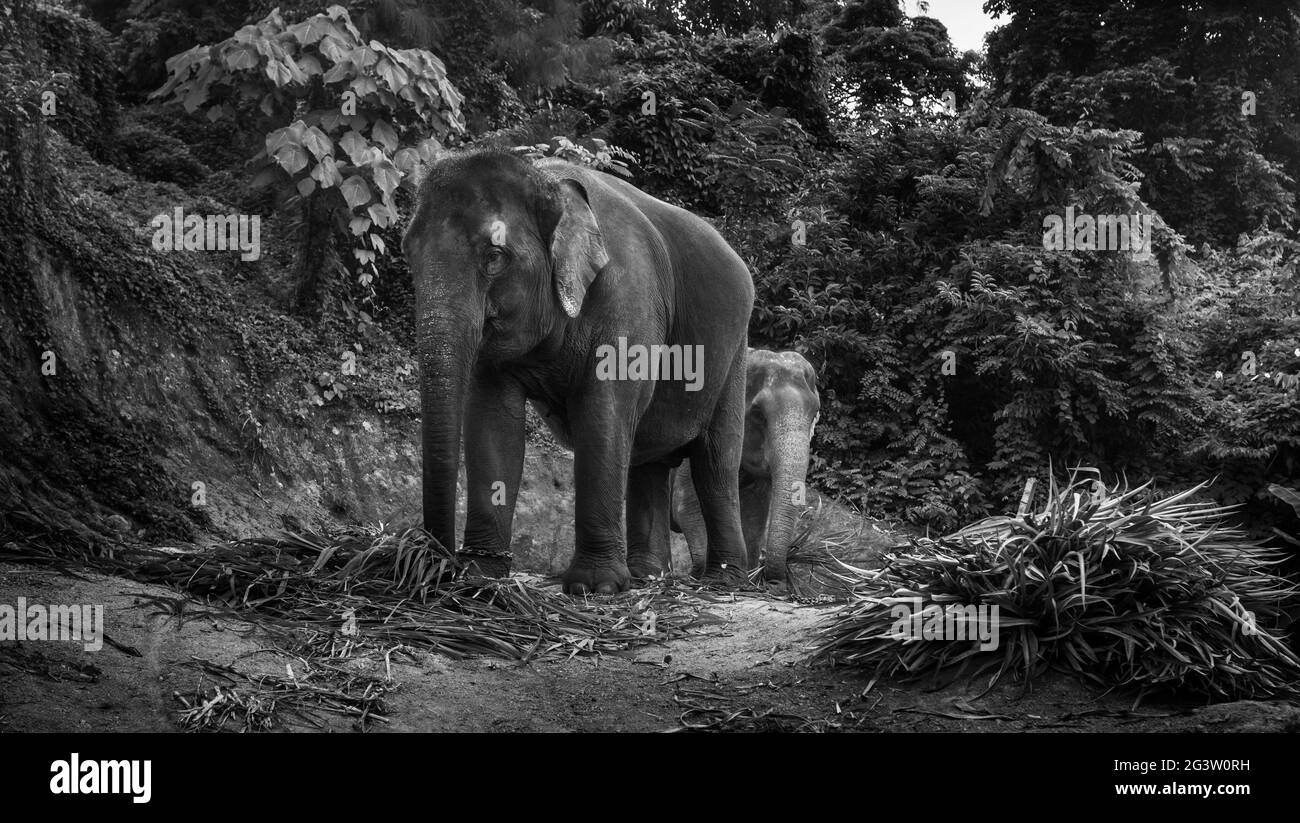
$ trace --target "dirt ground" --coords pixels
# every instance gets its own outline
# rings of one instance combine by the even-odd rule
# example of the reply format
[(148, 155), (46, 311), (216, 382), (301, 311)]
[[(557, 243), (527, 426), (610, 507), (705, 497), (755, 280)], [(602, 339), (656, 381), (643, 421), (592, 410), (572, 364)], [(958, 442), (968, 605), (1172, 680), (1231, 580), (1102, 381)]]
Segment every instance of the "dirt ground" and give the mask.
[[(716, 619), (691, 636), (614, 655), (528, 662), (487, 659), (455, 660), (432, 654), (362, 655), (345, 664), (386, 684), (381, 711), (366, 724), (367, 731), (667, 731), (690, 726), (724, 730), (886, 731), (1300, 731), (1300, 707), (1286, 701), (1204, 704), (1147, 702), (1134, 710), (1132, 696), (1094, 694), (1070, 679), (1049, 676), (1027, 694), (1009, 683), (980, 698), (964, 685), (929, 691), (923, 685), (880, 682), (864, 695), (870, 678), (847, 669), (807, 666), (808, 632), (831, 608), (736, 594), (705, 604)], [(0, 563), (0, 602), (103, 603), (108, 643), (96, 653), (72, 643), (0, 642), (0, 731), (180, 731), (180, 713), (222, 681), (202, 667), (200, 660), (249, 672), (303, 678), (312, 664), (278, 650), (258, 628), (218, 614), (167, 589), (94, 574), (77, 579), (47, 569)], [(271, 729), (303, 731), (319, 727), (284, 710), (271, 716)], [(358, 718), (323, 712), (318, 722), (333, 732), (359, 729)]]

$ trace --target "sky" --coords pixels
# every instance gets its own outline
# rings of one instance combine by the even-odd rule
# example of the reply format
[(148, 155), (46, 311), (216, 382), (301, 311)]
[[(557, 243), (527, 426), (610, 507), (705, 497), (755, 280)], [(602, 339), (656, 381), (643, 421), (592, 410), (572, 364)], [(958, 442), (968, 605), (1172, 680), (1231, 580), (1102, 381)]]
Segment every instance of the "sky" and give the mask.
[[(926, 15), (941, 21), (947, 28), (952, 41), (959, 52), (970, 50), (982, 50), (984, 34), (1009, 21), (1006, 17), (994, 19), (985, 14), (982, 9), (984, 0), (929, 0), (929, 9)], [(910, 16), (915, 16), (920, 13), (917, 0), (906, 0), (905, 11)]]

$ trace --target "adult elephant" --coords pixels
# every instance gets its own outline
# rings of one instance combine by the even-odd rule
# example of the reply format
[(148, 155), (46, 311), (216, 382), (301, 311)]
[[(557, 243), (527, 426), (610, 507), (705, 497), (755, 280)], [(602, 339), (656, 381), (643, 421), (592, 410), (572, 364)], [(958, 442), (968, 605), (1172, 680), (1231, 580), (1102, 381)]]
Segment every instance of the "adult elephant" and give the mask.
[[(608, 175), (553, 159), (534, 164), (502, 151), (474, 151), (437, 160), (422, 184), (402, 248), (413, 270), (422, 402), (424, 527), (446, 546), (454, 546), (459, 449), (464, 438), (468, 506), (463, 549), (486, 575), (509, 571), (512, 522), (525, 451), (525, 403), (530, 401), (575, 457), (576, 547), (563, 581), (567, 593), (613, 593), (627, 588), (631, 579), (663, 571), (669, 531), (669, 471), (689, 457), (709, 543), (705, 572), (729, 578), (743, 561), (744, 547), (738, 508), (747, 325), (753, 302), (753, 283), (744, 262), (706, 221)], [(670, 373), (655, 375), (656, 362)]]
[[(786, 556), (793, 537), (795, 523), (802, 508), (811, 441), (820, 408), (814, 367), (799, 353), (750, 349), (748, 355), (743, 452), (740, 473), (741, 525), (746, 546), (746, 568), (755, 569), (761, 564), (768, 580), (782, 580), (787, 577)], [(687, 465), (673, 473), (673, 526), (685, 534), (696, 575), (703, 572), (709, 537), (702, 518), (700, 502), (691, 489), (693, 474)]]

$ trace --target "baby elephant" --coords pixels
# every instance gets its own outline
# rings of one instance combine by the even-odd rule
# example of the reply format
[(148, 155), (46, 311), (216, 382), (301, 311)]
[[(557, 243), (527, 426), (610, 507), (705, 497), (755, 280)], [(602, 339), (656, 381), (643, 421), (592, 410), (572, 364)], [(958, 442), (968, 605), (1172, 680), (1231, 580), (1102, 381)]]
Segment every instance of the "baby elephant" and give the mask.
[[(776, 352), (750, 348), (747, 355), (744, 436), (740, 476), (741, 521), (749, 570), (762, 565), (767, 580), (786, 580), (786, 555), (792, 541), (795, 523), (803, 507), (811, 441), (820, 407), (814, 367), (797, 352)], [(685, 463), (673, 473), (672, 528), (686, 536), (696, 577), (703, 573), (707, 543), (706, 531), (690, 475), (689, 463)]]

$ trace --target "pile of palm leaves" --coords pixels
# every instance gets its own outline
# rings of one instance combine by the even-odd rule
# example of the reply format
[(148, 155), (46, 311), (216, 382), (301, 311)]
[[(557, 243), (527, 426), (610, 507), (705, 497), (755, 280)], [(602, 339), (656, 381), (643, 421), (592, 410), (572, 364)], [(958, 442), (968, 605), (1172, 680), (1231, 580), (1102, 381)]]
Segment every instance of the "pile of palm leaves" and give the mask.
[(665, 580), (661, 586), (615, 597), (577, 602), (554, 589), (540, 587), (519, 578), (488, 579), (471, 575), (461, 560), (420, 528), (391, 533), (380, 528), (348, 528), (330, 535), (285, 533), (277, 538), (243, 541), (201, 556), (179, 555), (136, 567), (137, 578), (173, 584), (196, 593), (223, 598), (228, 604), (251, 608), (290, 627), (316, 629), (336, 641), (362, 637), (458, 657), (480, 654), (526, 659), (558, 653), (570, 655), (609, 652), (681, 636), (701, 622), (698, 602)]
[(183, 730), (197, 732), (255, 732), (276, 729), (282, 716), (288, 716), (317, 728), (327, 728), (324, 715), (330, 714), (353, 718), (355, 730), (366, 731), (373, 722), (387, 723), (383, 698), (392, 687), (391, 679), (377, 677), (319, 660), (303, 662), (301, 675), (287, 666), (288, 676), (256, 674), (206, 660), (192, 660), (185, 664), (216, 681), (202, 687), (190, 698), (177, 691), (173, 697), (182, 705), (177, 714), (177, 722)]
[[(789, 596), (796, 601), (819, 604), (845, 601), (849, 596), (852, 584), (842, 573), (844, 561), (874, 564), (881, 551), (868, 536), (868, 522), (861, 518), (854, 526), (836, 522), (827, 514), (820, 500), (815, 508), (801, 512), (786, 555)], [(760, 567), (750, 573), (749, 580), (757, 587), (762, 587), (764, 570)]]
[[(286, 532), (273, 537), (242, 540), (195, 552), (155, 549), (129, 549), (111, 558), (82, 555), (80, 565), (150, 583), (166, 585), (236, 610), (245, 618), (299, 641), (306, 635), (314, 653), (341, 656), (366, 643), (406, 647), (456, 657), (487, 655), (524, 659), (556, 654), (598, 654), (682, 636), (690, 629), (710, 622), (700, 609), (700, 600), (666, 580), (655, 587), (617, 596), (577, 602), (556, 590), (516, 578), (488, 579), (471, 575), (461, 559), (421, 529), (388, 531), (381, 527), (338, 529), (327, 534)], [(41, 561), (38, 547), (27, 543), (28, 558), (12, 550), (0, 553), (16, 560)], [(47, 550), (51, 562), (63, 562), (57, 551)]]
[[(839, 553), (852, 544), (856, 533), (851, 529), (819, 530), (817, 522), (808, 518), (796, 531), (786, 557), (788, 576), (789, 595), (794, 600), (809, 603), (843, 602), (852, 590), (841, 573), (844, 564), (838, 559)], [(753, 573), (753, 577), (760, 580), (764, 570), (760, 567)]]
[[(891, 555), (881, 570), (863, 570), (845, 566), (842, 574), (853, 586), (852, 599), (818, 628), (816, 658), (873, 668), (877, 676), (989, 676), (989, 688), (1007, 673), (1027, 684), (1048, 668), (1068, 671), (1098, 686), (1180, 691), (1223, 697), (1252, 697), (1294, 692), (1300, 680), (1300, 661), (1277, 635), (1295, 587), (1273, 571), (1280, 558), (1222, 520), (1232, 509), (1192, 500), (1207, 484), (1165, 497), (1156, 496), (1149, 483), (1133, 489), (1111, 488), (1077, 470), (1063, 487), (1051, 481), (1043, 511), (1027, 513), (1032, 484), (1017, 516), (990, 519), (937, 540), (916, 539), (910, 550)], [(996, 649), (972, 637), (977, 626), (966, 626), (965, 639), (924, 639), (911, 629), (914, 619), (899, 621), (919, 609), (932, 616), (941, 608), (961, 616), (951, 605), (997, 607)]]

